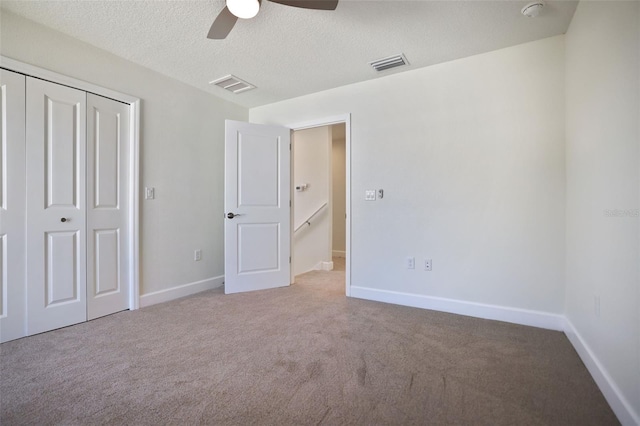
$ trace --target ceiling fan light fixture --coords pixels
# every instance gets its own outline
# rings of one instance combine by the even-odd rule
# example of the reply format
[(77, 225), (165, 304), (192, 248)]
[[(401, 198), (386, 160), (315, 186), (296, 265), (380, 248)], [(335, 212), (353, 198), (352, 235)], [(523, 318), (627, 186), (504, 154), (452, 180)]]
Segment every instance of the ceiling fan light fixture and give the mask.
[[(225, 39), (233, 28), (239, 18), (246, 19), (253, 18), (259, 11), (262, 0), (226, 0), (226, 5), (216, 17), (207, 34), (207, 38), (217, 40)], [(272, 2), (287, 6), (313, 10), (335, 10), (339, 0), (269, 0)]]
[(260, 5), (258, 0), (226, 0), (227, 7), (232, 14), (239, 18), (244, 19), (249, 19), (255, 17), (259, 11)]

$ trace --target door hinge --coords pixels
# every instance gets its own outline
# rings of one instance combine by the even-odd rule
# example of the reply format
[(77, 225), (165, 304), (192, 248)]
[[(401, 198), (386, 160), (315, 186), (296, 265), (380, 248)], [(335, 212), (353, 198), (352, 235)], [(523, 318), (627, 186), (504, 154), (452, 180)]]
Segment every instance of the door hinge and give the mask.
[(289, 202), (289, 207), (293, 206), (292, 205), (291, 199)]
[(289, 256), (289, 263), (291, 263), (291, 256)]
[(289, 145), (290, 150), (291, 152), (292, 147), (291, 142)]

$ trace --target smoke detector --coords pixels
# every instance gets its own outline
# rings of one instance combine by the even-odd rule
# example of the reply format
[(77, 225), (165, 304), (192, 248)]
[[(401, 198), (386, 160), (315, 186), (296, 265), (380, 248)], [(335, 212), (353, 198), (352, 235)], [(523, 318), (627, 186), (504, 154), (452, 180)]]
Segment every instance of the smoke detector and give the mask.
[(538, 2), (533, 2), (526, 5), (521, 11), (521, 13), (525, 16), (530, 18), (534, 18), (538, 16), (540, 13), (545, 4), (543, 1), (536, 1)]

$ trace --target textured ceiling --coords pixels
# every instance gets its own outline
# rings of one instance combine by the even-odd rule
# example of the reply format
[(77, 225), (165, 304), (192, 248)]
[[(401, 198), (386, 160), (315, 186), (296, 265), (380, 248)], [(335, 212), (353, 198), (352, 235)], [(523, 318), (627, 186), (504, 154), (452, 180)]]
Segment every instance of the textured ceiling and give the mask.
[[(166, 75), (246, 107), (253, 107), (361, 81), (380, 77), (564, 33), (567, 29), (577, 5), (576, 1), (548, 1), (540, 17), (533, 19), (522, 16), (519, 11), (528, 1), (505, 0), (501, 1), (419, 1), (384, 0), (380, 1), (341, 0), (335, 11), (317, 11), (300, 9), (263, 1), (259, 14), (251, 20), (239, 20), (227, 40), (208, 40), (206, 35), (214, 18), (224, 6), (224, 0), (121, 1), (117, 0), (12, 1), (1, 0), (3, 8)], [(229, 93), (207, 83), (229, 73), (256, 85), (257, 89), (239, 94)], [(377, 74), (368, 66), (369, 61), (403, 52), (411, 65)]]

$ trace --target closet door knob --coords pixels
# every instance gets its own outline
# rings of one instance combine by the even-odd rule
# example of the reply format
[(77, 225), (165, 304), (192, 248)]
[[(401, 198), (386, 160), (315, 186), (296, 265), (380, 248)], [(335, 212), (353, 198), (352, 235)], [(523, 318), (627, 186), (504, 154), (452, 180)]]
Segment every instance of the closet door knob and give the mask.
[(64, 218), (64, 217), (59, 220), (64, 223), (65, 222), (71, 221), (71, 219), (69, 218)]

